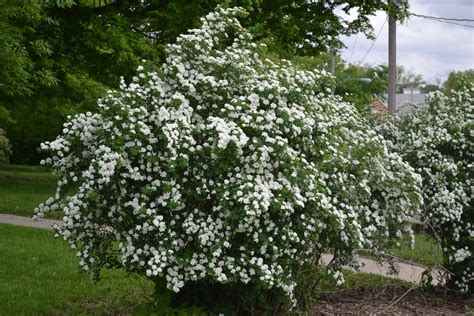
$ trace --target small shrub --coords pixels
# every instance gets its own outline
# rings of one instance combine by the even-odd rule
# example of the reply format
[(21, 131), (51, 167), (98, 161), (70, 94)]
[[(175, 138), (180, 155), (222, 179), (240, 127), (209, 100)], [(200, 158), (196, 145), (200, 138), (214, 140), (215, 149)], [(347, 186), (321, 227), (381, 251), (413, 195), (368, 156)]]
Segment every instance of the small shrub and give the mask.
[[(413, 169), (396, 154), (388, 153), (384, 140), (372, 130), (352, 105), (328, 95), (325, 75), (316, 71), (299, 71), (286, 61), (281, 64), (259, 59), (259, 49), (236, 19), (246, 13), (239, 9), (219, 9), (202, 19), (202, 27), (182, 36), (166, 50), (167, 57), (159, 72), (152, 72), (141, 66), (131, 84), (122, 83), (119, 91), (111, 91), (98, 104), (98, 113), (88, 113), (69, 118), (60, 137), (41, 146), (50, 156), (43, 161), (62, 175), (56, 195), (37, 208), (36, 213), (40, 218), (46, 212), (60, 208), (65, 211), (64, 226), (57, 232), (76, 249), (82, 269), (98, 273), (101, 267), (113, 265), (142, 274), (176, 292), (189, 293), (205, 284), (212, 284), (213, 291), (224, 290), (228, 293), (242, 293), (239, 289), (256, 289), (259, 297), (241, 297), (234, 303), (251, 312), (257, 303), (278, 301), (283, 303), (268, 306), (277, 311), (287, 307), (281, 297), (294, 301), (295, 284), (307, 273), (305, 267), (316, 268), (322, 253), (333, 252), (336, 260), (319, 274), (343, 282), (341, 266), (351, 262), (354, 249), (365, 248), (380, 250), (393, 245), (409, 229), (408, 220), (422, 201)], [(70, 185), (78, 186), (77, 192), (64, 204), (63, 196)]]
[(11, 155), (11, 146), (9, 141), (4, 130), (0, 128), (0, 164), (7, 163), (9, 162), (9, 159)]

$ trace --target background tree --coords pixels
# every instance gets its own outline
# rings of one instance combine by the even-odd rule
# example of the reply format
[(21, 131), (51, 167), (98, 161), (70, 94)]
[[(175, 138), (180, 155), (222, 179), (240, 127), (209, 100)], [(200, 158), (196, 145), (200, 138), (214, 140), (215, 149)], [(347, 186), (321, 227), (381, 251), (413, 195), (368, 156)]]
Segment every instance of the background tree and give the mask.
[[(407, 15), (408, 3), (402, 3), (397, 9), (389, 8), (385, 0), (314, 1), (300, 0), (293, 1), (283, 0), (199, 0), (195, 1), (177, 0), (164, 1), (160, 0), (150, 1), (122, 0), (120, 1), (108, 1), (107, 5), (96, 9), (97, 12), (112, 10), (131, 18), (135, 30), (159, 43), (168, 43), (172, 42), (189, 28), (196, 27), (202, 14), (212, 11), (219, 4), (230, 6), (241, 6), (250, 12), (248, 19), (244, 23), (250, 28), (255, 40), (271, 39), (278, 48), (284, 48), (285, 52), (305, 55), (326, 52), (330, 49), (344, 46), (338, 37), (342, 34), (349, 35), (361, 32), (373, 38), (373, 29), (368, 18), (380, 10), (396, 10), (395, 15), (402, 21)], [(343, 17), (341, 12), (352, 14), (350, 19)]]
[(423, 84), (423, 76), (420, 74), (418, 74), (411, 70), (409, 70), (402, 66), (397, 66), (397, 92), (399, 93), (403, 93), (403, 90), (407, 88), (417, 88), (422, 82)]
[[(382, 99), (387, 87), (388, 75), (388, 67), (385, 65), (372, 66), (368, 65), (360, 66), (348, 63), (337, 54), (335, 64), (335, 78), (333, 78), (333, 86), (336, 95), (340, 95), (344, 100), (353, 103), (358, 110), (364, 112), (368, 110), (375, 96)], [(326, 53), (315, 56), (295, 56), (292, 60), (293, 63), (303, 69), (308, 70), (316, 69), (329, 71), (332, 54)]]
[[(357, 110), (364, 112), (371, 109), (371, 105), (374, 98), (375, 97), (382, 99), (385, 92), (386, 92), (388, 79), (388, 68), (384, 65), (380, 65), (375, 67), (367, 66), (360, 66), (349, 64), (342, 64), (340, 70), (336, 69), (336, 78), (337, 76), (335, 93), (343, 96), (343, 99), (352, 103), (359, 109)], [(366, 82), (365, 79), (371, 80)]]
[[(47, 85), (48, 81), (41, 74), (40, 69), (34, 69), (34, 65), (31, 55), (44, 55), (50, 53), (50, 48), (43, 42), (32, 42), (26, 43), (25, 39), (40, 23), (45, 21), (41, 8), (38, 4), (34, 3), (30, 5), (18, 5), (12, 2), (1, 2), (0, 19), (0, 54), (1, 58), (0, 69), (0, 96), (2, 100), (6, 97), (10, 97), (30, 94), (33, 86), (44, 84)], [(10, 120), (9, 112), (5, 106), (5, 102), (0, 102), (0, 121), (4, 124)]]
[(152, 44), (140, 34), (131, 30), (129, 20), (116, 12), (104, 11), (98, 14), (93, 7), (60, 2), (49, 5), (26, 1), (22, 4), (1, 3), (0, 24), (3, 31), (0, 36), (0, 53), (5, 57), (0, 64), (0, 126), (4, 126), (12, 143), (13, 151), (12, 161), (16, 163), (36, 163), (40, 157), (37, 151), (40, 142), (53, 137), (60, 129), (67, 115), (94, 109), (96, 100), (109, 87), (118, 85), (120, 72), (128, 79), (133, 75), (135, 69), (143, 58), (154, 59), (157, 55)]
[(425, 84), (420, 86), (420, 92), (426, 94), (432, 92), (439, 91), (440, 89), (439, 85), (435, 84)]
[[(141, 59), (152, 60), (157, 64), (163, 62), (163, 45), (174, 42), (177, 36), (198, 25), (200, 17), (211, 11), (219, 4), (244, 7), (251, 13), (244, 22), (258, 42), (267, 42), (270, 50), (275, 51), (279, 57), (291, 57), (295, 55), (320, 54), (332, 47), (341, 47), (342, 43), (338, 39), (338, 35), (362, 32), (371, 37), (373, 31), (368, 18), (378, 10), (388, 10), (385, 0), (318, 1), (248, 0), (201, 0), (191, 1), (179, 0), (159, 1), (119, 0), (115, 1), (83, 0), (58, 0), (53, 2), (19, 1), (1, 1), (0, 6), (0, 53), (2, 57), (0, 64), (0, 127), (4, 127), (12, 142), (14, 163), (37, 163), (41, 157), (36, 151), (41, 142), (51, 138), (58, 133), (67, 115), (95, 109), (95, 100), (109, 88), (118, 86), (119, 75), (130, 81)], [(358, 12), (354, 20), (349, 21), (340, 16), (337, 10)], [(401, 18), (406, 14), (406, 5), (398, 13)]]
[(442, 88), (445, 93), (450, 94), (454, 91), (458, 91), (462, 89), (462, 87), (469, 86), (474, 84), (474, 69), (469, 69), (464, 71), (454, 71), (450, 72), (446, 81), (442, 84)]

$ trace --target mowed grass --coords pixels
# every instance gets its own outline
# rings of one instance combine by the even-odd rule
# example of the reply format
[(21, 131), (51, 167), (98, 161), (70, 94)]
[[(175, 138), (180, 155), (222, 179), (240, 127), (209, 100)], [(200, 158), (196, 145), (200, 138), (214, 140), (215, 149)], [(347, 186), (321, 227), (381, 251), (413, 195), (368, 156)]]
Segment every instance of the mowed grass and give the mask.
[[(58, 177), (46, 169), (38, 166), (26, 166), (2, 165), (0, 168), (0, 213), (4, 213), (27, 216), (32, 216), (35, 208), (41, 203), (45, 201), (51, 196), (55, 194)], [(62, 212), (51, 212), (46, 217), (54, 218), (58, 218), (62, 217)]]
[(40, 182), (50, 181), (54, 181), (54, 182), (58, 180), (58, 176), (53, 174), (48, 168), (41, 166), (17, 165), (0, 165), (0, 178), (18, 178), (32, 180), (37, 180)]
[[(440, 244), (427, 234), (419, 233), (415, 235), (415, 243), (413, 249), (410, 247), (408, 239), (404, 238), (401, 242), (399, 247), (386, 250), (387, 253), (396, 257), (413, 263), (431, 267), (437, 264), (443, 264), (443, 256)], [(363, 251), (358, 254), (368, 257), (373, 257), (373, 255), (367, 251)]]
[[(137, 312), (149, 310), (145, 306), (153, 306), (153, 283), (142, 277), (127, 274), (119, 270), (107, 270), (103, 271), (101, 280), (97, 283), (93, 284), (88, 275), (78, 270), (78, 260), (67, 244), (60, 239), (54, 239), (51, 231), (0, 224), (0, 315), (74, 315), (133, 314)], [(345, 271), (345, 277), (346, 281), (343, 286), (339, 287), (323, 282), (317, 291), (328, 292), (350, 289), (378, 288), (386, 286), (405, 287), (409, 284), (403, 281), (370, 274)]]
[(94, 285), (88, 275), (79, 271), (78, 261), (73, 250), (62, 239), (55, 239), (51, 231), (0, 224), (0, 315), (31, 315), (44, 314), (73, 315), (85, 313), (90, 314), (104, 314), (131, 313), (135, 307), (148, 303), (153, 292), (153, 284), (143, 277), (129, 276), (121, 270), (107, 270), (103, 272), (101, 281)]
[(356, 272), (349, 270), (344, 270), (344, 277), (345, 281), (341, 286), (336, 286), (333, 284), (328, 284), (324, 282), (320, 285), (320, 289), (322, 292), (329, 291), (352, 290), (369, 289), (373, 289), (386, 286), (402, 288), (408, 287), (413, 284), (406, 281), (395, 278), (387, 277), (371, 273)]
[(441, 248), (440, 244), (436, 242), (433, 238), (427, 235), (423, 234), (415, 234), (415, 244), (413, 249), (411, 249), (408, 242), (402, 242), (399, 248), (392, 249), (391, 251), (394, 255), (398, 257), (412, 262), (419, 263), (429, 266), (433, 266), (436, 264), (443, 264), (443, 257)]

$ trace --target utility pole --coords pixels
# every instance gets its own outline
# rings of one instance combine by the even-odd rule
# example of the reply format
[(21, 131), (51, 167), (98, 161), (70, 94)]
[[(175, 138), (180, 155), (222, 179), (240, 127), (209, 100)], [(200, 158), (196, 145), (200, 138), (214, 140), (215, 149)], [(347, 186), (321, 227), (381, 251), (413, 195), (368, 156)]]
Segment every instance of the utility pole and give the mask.
[[(333, 49), (331, 52), (330, 72), (334, 79), (335, 80), (336, 80), (335, 76), (335, 72), (336, 56), (336, 51)], [(335, 85), (332, 89), (332, 95), (336, 94), (335, 93), (335, 87), (336, 89)]]
[(331, 58), (330, 71), (333, 77), (334, 75), (335, 77), (335, 70), (336, 58), (336, 54), (335, 50), (332, 50), (331, 54)]
[[(388, 73), (388, 107), (389, 113), (394, 114), (396, 107), (396, 87), (397, 83), (396, 56), (396, 19), (389, 11), (389, 37), (388, 50), (389, 66)], [(389, 2), (392, 6), (396, 5), (393, 0)]]

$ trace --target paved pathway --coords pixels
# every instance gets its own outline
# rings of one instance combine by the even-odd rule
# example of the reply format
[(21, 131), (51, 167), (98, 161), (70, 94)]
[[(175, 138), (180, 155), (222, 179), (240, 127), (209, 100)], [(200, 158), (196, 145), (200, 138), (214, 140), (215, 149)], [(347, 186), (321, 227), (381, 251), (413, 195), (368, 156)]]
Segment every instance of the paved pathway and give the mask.
[(52, 229), (53, 224), (61, 225), (64, 223), (59, 220), (52, 220), (48, 219), (34, 220), (30, 217), (20, 216), (8, 214), (0, 214), (0, 223), (2, 223), (20, 226), (31, 227), (45, 229)]
[[(397, 278), (406, 281), (414, 283), (420, 282), (422, 273), (424, 272), (426, 268), (418, 265), (401, 262), (399, 264), (399, 275), (392, 275), (387, 272), (389, 272), (388, 265), (384, 264), (382, 265), (371, 259), (362, 257), (357, 260), (363, 264), (359, 271), (363, 272), (376, 274), (393, 278)], [(0, 214), (0, 223), (10, 224), (19, 226), (32, 227), (46, 229), (52, 229), (53, 224), (62, 225), (63, 221), (58, 220), (43, 219), (39, 220), (33, 220), (29, 217), (19, 216), (7, 214)], [(331, 260), (333, 256), (330, 254), (325, 254), (322, 258), (323, 264), (328, 264)], [(432, 271), (433, 280), (432, 284), (437, 285), (438, 283), (437, 271)]]
[[(421, 280), (422, 274), (427, 268), (419, 265), (402, 262), (398, 262), (399, 268), (399, 273), (396, 275), (389, 273), (389, 268), (388, 264), (380, 264), (374, 260), (364, 257), (360, 257), (356, 260), (364, 265), (357, 271), (362, 272), (376, 274), (392, 278), (397, 278), (406, 281), (414, 283), (419, 283)], [(438, 285), (440, 283), (438, 277), (439, 271), (435, 270), (431, 272), (433, 278), (431, 283), (434, 285)], [(328, 264), (332, 259), (334, 255), (328, 254), (324, 254), (321, 261), (325, 264)]]

